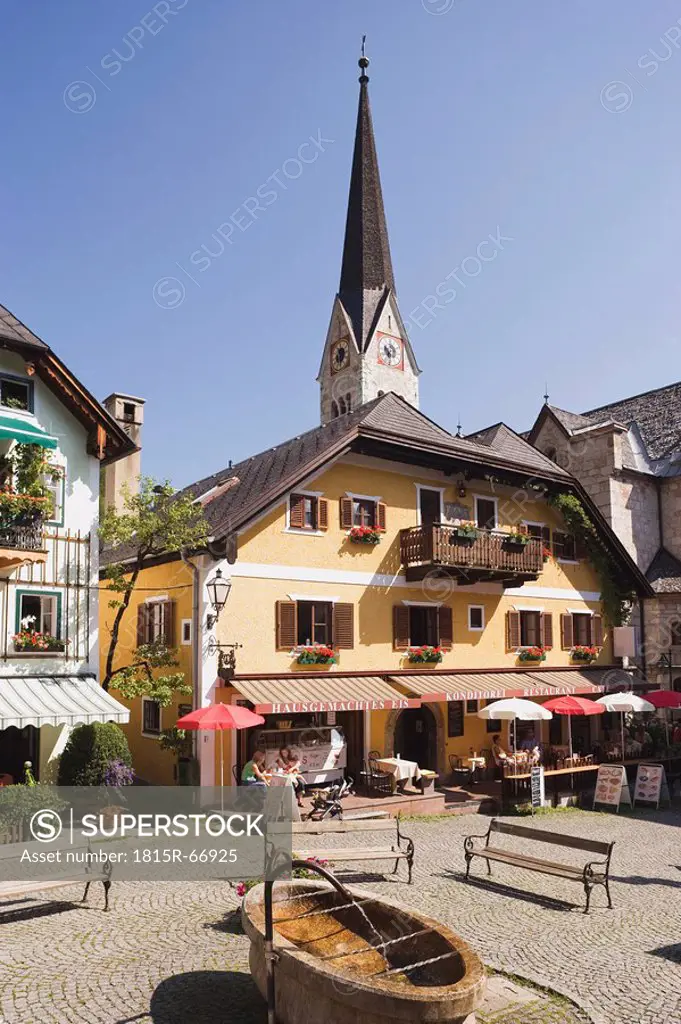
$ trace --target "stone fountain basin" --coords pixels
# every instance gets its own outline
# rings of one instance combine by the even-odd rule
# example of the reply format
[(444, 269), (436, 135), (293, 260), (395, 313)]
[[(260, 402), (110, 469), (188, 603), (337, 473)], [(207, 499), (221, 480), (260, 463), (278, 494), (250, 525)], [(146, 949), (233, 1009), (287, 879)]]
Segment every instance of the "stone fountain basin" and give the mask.
[[(349, 893), (360, 902), (369, 924), (358, 907), (348, 906), (343, 896), (320, 880), (296, 880), (274, 885), (274, 941), (277, 1020), (282, 1024), (384, 1024), (391, 1022), (438, 1022), (456, 1024), (480, 1007), (484, 997), (485, 979), (483, 963), (465, 942), (445, 925), (398, 904), (387, 904), (380, 896), (350, 888)], [(249, 969), (262, 995), (266, 996), (266, 976), (264, 952), (264, 886), (260, 884), (249, 891), (242, 904), (243, 927), (251, 942)], [(368, 945), (395, 938), (402, 940), (381, 951), (367, 949)], [(400, 968), (436, 957), (442, 957), (432, 964), (402, 973)], [(300, 916), (320, 909), (328, 912), (304, 917)]]

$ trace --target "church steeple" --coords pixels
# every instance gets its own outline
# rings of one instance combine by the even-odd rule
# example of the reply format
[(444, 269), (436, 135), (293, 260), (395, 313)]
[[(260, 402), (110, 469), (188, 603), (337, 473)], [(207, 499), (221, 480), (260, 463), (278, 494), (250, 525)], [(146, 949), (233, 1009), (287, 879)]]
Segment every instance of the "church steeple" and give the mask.
[(395, 392), (418, 408), (418, 369), (397, 304), (387, 227), (368, 91), (368, 60), (362, 43), (360, 90), (339, 290), (335, 302), (319, 375), (322, 423), (346, 413), (384, 393)]
[(369, 78), (367, 72), (369, 61), (364, 54), (364, 41), (363, 54), (358, 63), (362, 72), (359, 80), (360, 90), (339, 293), (340, 298), (352, 322), (357, 342), (361, 349), (365, 348), (377, 300), (386, 288), (394, 291), (394, 278), (368, 90)]

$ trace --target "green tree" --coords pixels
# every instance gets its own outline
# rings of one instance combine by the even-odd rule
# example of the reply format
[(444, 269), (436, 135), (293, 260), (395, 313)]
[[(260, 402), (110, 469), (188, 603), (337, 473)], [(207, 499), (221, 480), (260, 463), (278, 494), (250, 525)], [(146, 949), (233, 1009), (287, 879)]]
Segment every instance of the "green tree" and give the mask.
[(95, 723), (77, 725), (71, 733), (61, 756), (59, 765), (58, 784), (62, 786), (96, 786), (103, 785), (106, 772), (111, 761), (120, 761), (128, 767), (133, 764), (126, 736), (120, 728), (113, 723)]
[(178, 665), (174, 650), (168, 647), (163, 639), (136, 648), (131, 659), (123, 665), (114, 667), (120, 640), (122, 623), (141, 573), (148, 559), (199, 547), (208, 537), (208, 528), (201, 510), (190, 494), (178, 495), (169, 483), (157, 484), (152, 478), (142, 477), (138, 493), (133, 494), (124, 486), (122, 511), (111, 507), (105, 511), (100, 520), (100, 537), (109, 554), (118, 560), (106, 568), (107, 589), (117, 595), (109, 601), (109, 606), (115, 613), (110, 632), (102, 685), (104, 689), (115, 688), (128, 700), (147, 695), (164, 707), (172, 703), (174, 693), (191, 694), (192, 690), (184, 681), (184, 673), (167, 671)]

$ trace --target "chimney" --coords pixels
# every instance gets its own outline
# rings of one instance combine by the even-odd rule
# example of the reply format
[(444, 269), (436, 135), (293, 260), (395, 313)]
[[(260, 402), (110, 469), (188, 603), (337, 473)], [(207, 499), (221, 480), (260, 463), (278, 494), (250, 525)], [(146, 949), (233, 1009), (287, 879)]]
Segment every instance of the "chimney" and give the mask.
[[(123, 504), (122, 485), (126, 483), (130, 493), (137, 493), (139, 489), (139, 479), (141, 471), (141, 453), (138, 451), (106, 466), (103, 471), (103, 502), (105, 509), (113, 506), (121, 511)], [(141, 448), (141, 440), (145, 400), (137, 397), (121, 393), (113, 393), (103, 401), (104, 407), (137, 446)]]

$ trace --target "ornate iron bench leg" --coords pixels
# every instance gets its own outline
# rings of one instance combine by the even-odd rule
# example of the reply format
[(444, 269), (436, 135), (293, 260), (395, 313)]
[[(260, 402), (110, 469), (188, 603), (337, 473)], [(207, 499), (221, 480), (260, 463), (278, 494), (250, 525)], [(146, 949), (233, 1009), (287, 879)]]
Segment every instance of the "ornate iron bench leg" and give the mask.
[(466, 865), (466, 869), (465, 880), (468, 881), (469, 879), (470, 868), (473, 857), (471, 853), (465, 852)]
[(486, 858), (487, 870), (488, 875), (491, 875), (491, 867), (489, 859)]
[(591, 894), (593, 886), (591, 883), (585, 881), (584, 885), (586, 897), (586, 905), (584, 911), (585, 914), (589, 914)]
[(111, 881), (107, 879), (103, 881), (103, 885), (105, 894), (105, 902), (104, 911), (107, 912), (109, 911), (109, 891), (111, 887)]
[(613, 905), (612, 903), (609, 885), (609, 881), (606, 877), (605, 884), (604, 882), (608, 901), (608, 909), (613, 909)]
[(86, 884), (84, 894), (82, 899), (81, 902), (86, 903), (88, 899), (88, 894), (91, 883), (89, 880)]

